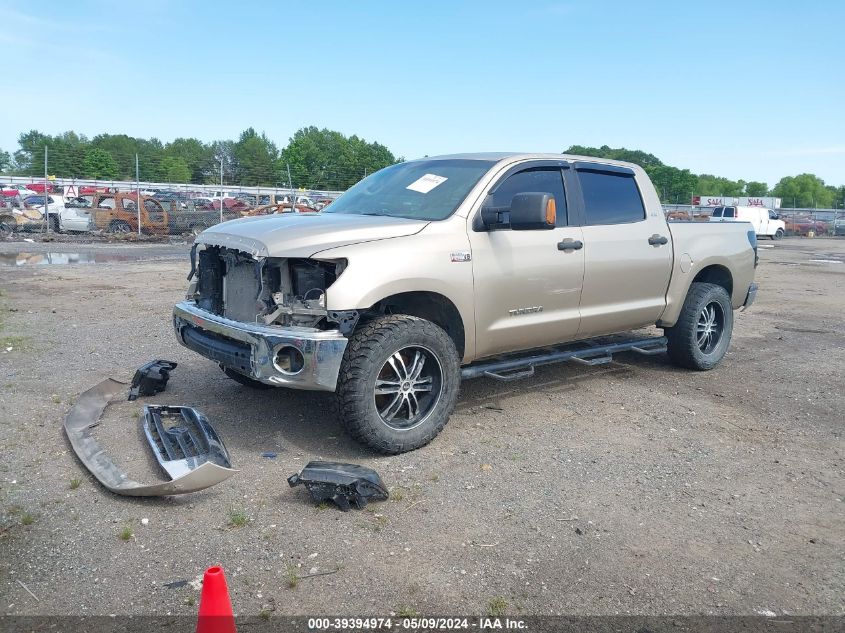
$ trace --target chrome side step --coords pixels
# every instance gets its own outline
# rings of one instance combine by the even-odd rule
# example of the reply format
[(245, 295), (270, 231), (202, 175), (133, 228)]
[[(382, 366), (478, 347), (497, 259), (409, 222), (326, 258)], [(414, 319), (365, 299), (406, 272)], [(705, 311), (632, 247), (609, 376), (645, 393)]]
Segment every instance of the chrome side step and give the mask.
[(469, 379), (483, 376), (504, 381), (511, 381), (532, 377), (536, 367), (561, 362), (572, 361), (591, 366), (606, 364), (611, 362), (614, 353), (630, 351), (645, 355), (654, 355), (667, 352), (667, 337), (636, 338), (624, 339), (610, 339), (606, 337), (571, 344), (549, 347), (509, 356), (499, 357), (474, 363), (461, 369), (461, 379)]

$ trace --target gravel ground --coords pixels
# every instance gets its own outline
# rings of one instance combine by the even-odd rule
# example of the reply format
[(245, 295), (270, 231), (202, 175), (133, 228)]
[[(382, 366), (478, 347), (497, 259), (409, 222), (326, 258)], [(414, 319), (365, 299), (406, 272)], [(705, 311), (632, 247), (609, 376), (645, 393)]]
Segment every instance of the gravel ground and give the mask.
[[(662, 357), (619, 355), (613, 364), (593, 368), (572, 364), (541, 368), (531, 380), (507, 384), (481, 379), (464, 383), (458, 409), (440, 437), (422, 450), (395, 457), (376, 456), (347, 439), (331, 411), (331, 395), (283, 391), (254, 392), (229, 380), (212, 364), (175, 344), (169, 307), (184, 295), (187, 245), (84, 245), (86, 252), (118, 252), (142, 260), (65, 266), (0, 266), (0, 503), (0, 604), (5, 614), (196, 614), (197, 587), (166, 584), (196, 579), (208, 565), (225, 567), (236, 611), (243, 614), (482, 614), (499, 607), (509, 614), (844, 614), (845, 610), (845, 486), (842, 433), (845, 404), (845, 240), (787, 240), (761, 248), (758, 303), (736, 316), (733, 345), (722, 366), (709, 373), (676, 370)], [(216, 424), (240, 473), (212, 489), (178, 498), (134, 499), (109, 494), (78, 463), (61, 430), (62, 418), (79, 393), (108, 376), (128, 381), (137, 366), (159, 356), (179, 362), (165, 393), (147, 401), (198, 406)], [(290, 489), (284, 479), (313, 458), (356, 462), (378, 469), (391, 490), (392, 500), (348, 513), (313, 506), (303, 488)], [(117, 460), (149, 469), (148, 448), (137, 429), (138, 402), (112, 407), (98, 432)], [(73, 252), (73, 246), (3, 243), (0, 251)], [(156, 479), (156, 473), (131, 471), (139, 481)]]

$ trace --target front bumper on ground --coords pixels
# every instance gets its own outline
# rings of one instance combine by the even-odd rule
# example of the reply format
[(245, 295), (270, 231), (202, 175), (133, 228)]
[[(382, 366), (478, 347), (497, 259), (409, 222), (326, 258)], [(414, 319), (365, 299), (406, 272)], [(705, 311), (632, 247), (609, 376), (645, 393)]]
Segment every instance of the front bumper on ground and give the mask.
[[(307, 390), (334, 391), (348, 339), (337, 331), (326, 331), (309, 328), (267, 326), (258, 324), (238, 322), (199, 309), (193, 302), (185, 301), (175, 305), (173, 315), (175, 332), (180, 343), (203, 356), (265, 384)], [(284, 370), (276, 362), (277, 351), (286, 347), (294, 347), (302, 355), (302, 368), (294, 372)]]
[(746, 309), (752, 305), (755, 300), (758, 289), (758, 285), (756, 283), (752, 282), (749, 287), (748, 293), (742, 308)]

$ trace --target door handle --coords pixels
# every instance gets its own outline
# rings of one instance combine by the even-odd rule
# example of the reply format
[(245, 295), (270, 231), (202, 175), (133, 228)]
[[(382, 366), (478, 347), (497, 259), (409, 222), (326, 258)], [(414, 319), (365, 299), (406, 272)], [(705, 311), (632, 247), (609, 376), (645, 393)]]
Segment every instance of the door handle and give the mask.
[(664, 236), (661, 236), (657, 234), (653, 234), (652, 236), (648, 238), (648, 243), (653, 246), (659, 246), (667, 244), (669, 239)]
[(556, 244), (558, 249), (564, 251), (571, 250), (580, 250), (583, 246), (583, 242), (579, 240), (575, 240), (568, 238)]

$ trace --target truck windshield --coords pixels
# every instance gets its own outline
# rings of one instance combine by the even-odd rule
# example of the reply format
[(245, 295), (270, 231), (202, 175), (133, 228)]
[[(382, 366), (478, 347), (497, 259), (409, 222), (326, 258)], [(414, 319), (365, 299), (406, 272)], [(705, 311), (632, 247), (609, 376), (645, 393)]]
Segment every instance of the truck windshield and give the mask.
[(449, 159), (445, 160), (423, 160), (396, 164), (381, 170), (364, 179), (349, 189), (333, 203), (324, 209), (323, 213), (378, 215), (433, 221), (446, 219), (454, 212), (472, 188), (494, 163), (483, 160)]

